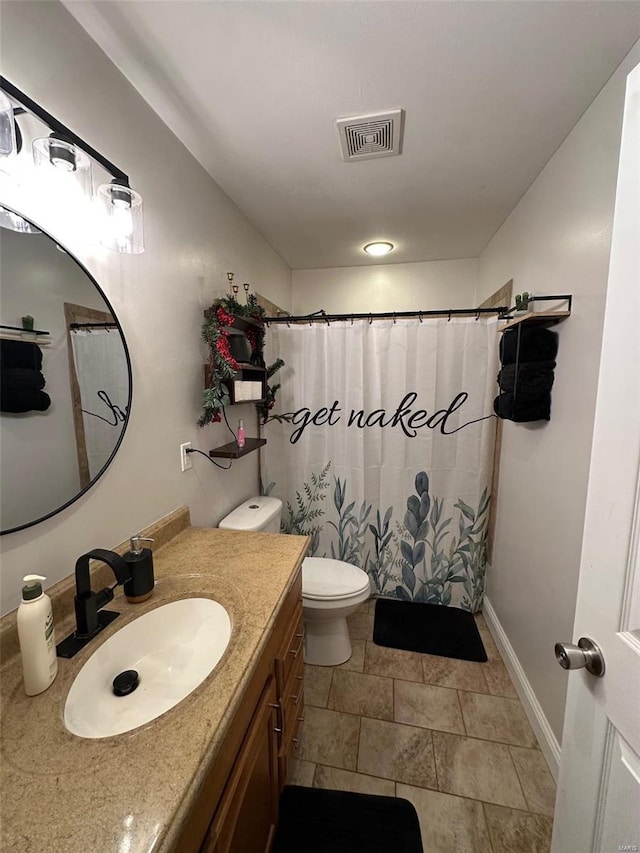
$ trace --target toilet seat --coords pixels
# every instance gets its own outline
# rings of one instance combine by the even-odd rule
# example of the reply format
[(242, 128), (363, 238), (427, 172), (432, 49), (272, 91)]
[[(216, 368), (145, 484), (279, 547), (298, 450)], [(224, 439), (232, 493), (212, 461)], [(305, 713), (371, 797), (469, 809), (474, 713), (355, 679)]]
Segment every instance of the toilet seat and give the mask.
[(342, 561), (328, 558), (307, 557), (303, 560), (302, 569), (302, 592), (303, 598), (313, 601), (344, 601), (361, 595), (365, 592), (369, 593), (369, 577), (362, 569)]

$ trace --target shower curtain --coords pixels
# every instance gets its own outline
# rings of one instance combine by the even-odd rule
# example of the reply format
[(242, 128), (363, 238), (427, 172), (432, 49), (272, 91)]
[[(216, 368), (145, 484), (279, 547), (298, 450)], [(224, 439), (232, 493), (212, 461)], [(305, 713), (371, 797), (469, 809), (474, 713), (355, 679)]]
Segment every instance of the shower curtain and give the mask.
[(311, 555), (332, 557), (357, 565), (368, 573), (374, 593), (406, 600), (454, 606), (473, 611), (481, 608), (484, 589), (486, 538), (495, 420), (491, 413), (497, 370), (497, 319), (446, 318), (387, 321), (344, 321), (310, 325), (271, 325), (266, 336), (267, 364), (281, 356), (286, 366), (280, 370), (277, 415), (263, 427), (267, 443), (262, 455), (262, 490), (283, 500), (283, 532), (311, 535)]
[(127, 361), (121, 337), (118, 331), (103, 329), (75, 330), (71, 333), (72, 351), (79, 389), (89, 474), (91, 479), (100, 472), (109, 459), (120, 436), (127, 413), (129, 386)]

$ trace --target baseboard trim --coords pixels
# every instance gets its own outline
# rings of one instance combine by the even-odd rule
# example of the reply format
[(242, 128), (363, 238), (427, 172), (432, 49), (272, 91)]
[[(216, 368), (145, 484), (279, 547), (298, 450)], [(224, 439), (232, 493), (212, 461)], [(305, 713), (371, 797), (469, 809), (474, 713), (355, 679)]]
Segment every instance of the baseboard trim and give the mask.
[(555, 735), (552, 730), (529, 681), (489, 599), (485, 596), (483, 604), (483, 615), (492, 636), (502, 656), (528, 718), (533, 728), (552, 775), (558, 782), (561, 748)]

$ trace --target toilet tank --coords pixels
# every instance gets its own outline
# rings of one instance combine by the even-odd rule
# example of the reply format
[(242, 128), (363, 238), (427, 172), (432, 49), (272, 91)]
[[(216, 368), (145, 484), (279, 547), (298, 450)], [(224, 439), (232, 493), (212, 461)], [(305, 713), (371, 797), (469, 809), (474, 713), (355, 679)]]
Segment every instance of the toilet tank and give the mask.
[(279, 499), (267, 496), (251, 497), (220, 521), (218, 527), (224, 529), (243, 531), (257, 531), (279, 533), (282, 503)]

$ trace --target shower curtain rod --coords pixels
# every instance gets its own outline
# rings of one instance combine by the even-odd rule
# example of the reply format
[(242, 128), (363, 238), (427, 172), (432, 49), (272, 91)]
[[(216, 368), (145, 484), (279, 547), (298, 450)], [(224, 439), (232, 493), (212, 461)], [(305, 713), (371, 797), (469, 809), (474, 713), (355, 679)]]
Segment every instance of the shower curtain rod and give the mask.
[(421, 322), (423, 317), (438, 316), (444, 316), (450, 318), (454, 316), (475, 316), (477, 320), (481, 314), (493, 314), (504, 315), (509, 312), (508, 305), (488, 308), (456, 309), (392, 312), (328, 314), (322, 309), (308, 315), (287, 315), (263, 318), (264, 324), (275, 323), (302, 323), (327, 322), (345, 320), (365, 319), (370, 321), (382, 319), (397, 319), (418, 317)]
[(91, 323), (93, 322), (79, 323), (74, 322), (69, 324), (69, 329), (74, 330), (87, 329), (90, 331), (93, 329), (118, 329), (118, 325), (114, 322), (102, 323)]

